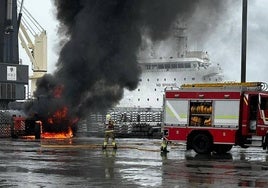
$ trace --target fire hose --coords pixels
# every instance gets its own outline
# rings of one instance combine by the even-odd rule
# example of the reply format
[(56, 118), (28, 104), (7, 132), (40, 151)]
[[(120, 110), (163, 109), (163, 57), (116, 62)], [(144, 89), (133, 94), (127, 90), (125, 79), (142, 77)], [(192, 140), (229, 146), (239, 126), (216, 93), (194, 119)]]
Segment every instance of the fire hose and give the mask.
[[(72, 145), (67, 145), (59, 144), (61, 145), (51, 144), (41, 144), (41, 147), (44, 148), (56, 148), (61, 149), (76, 148), (93, 149), (100, 149), (102, 145), (100, 144), (88, 144)], [(121, 145), (123, 146), (119, 146), (118, 149), (133, 149), (143, 151), (155, 152), (159, 152), (161, 150), (157, 149), (141, 148), (141, 147), (130, 145)], [(107, 146), (107, 148), (111, 148), (112, 150), (112, 146)]]

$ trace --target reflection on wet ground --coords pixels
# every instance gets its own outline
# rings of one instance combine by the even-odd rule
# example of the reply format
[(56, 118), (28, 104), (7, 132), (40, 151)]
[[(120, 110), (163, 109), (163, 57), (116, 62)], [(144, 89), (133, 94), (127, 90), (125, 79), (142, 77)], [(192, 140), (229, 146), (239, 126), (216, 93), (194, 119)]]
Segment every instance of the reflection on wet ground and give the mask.
[(245, 149), (234, 147), (229, 154), (223, 155), (198, 155), (192, 151), (185, 151), (185, 145), (175, 145), (170, 148), (170, 152), (165, 155), (159, 152), (159, 147), (162, 140), (137, 139), (118, 139), (118, 149), (114, 151), (111, 147), (103, 151), (101, 149), (102, 138), (75, 138), (64, 140), (23, 140), (1, 139), (0, 160), (0, 187), (110, 187), (189, 187), (268, 187), (268, 154), (260, 148), (256, 147)]

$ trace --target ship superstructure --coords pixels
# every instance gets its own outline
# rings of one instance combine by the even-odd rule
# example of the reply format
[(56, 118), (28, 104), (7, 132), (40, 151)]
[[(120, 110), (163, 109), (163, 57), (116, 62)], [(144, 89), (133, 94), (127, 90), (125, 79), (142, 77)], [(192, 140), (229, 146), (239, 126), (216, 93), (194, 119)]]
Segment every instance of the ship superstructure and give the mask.
[(209, 56), (207, 52), (197, 51), (188, 51), (184, 57), (157, 58), (147, 59), (140, 60), (139, 64), (141, 68), (142, 72), (137, 89), (133, 91), (125, 91), (124, 98), (120, 102), (118, 107), (153, 108), (161, 108), (163, 103), (163, 99), (164, 89), (167, 87), (179, 87), (180, 85), (185, 83), (220, 82), (223, 80), (222, 70), (219, 64), (213, 65), (210, 61)]
[(222, 70), (219, 64), (213, 64), (210, 60), (208, 53), (204, 51), (189, 51), (187, 41), (188, 41), (186, 25), (180, 21), (177, 21), (173, 26), (169, 38), (165, 41), (156, 43), (152, 43), (145, 45), (147, 47), (142, 47), (139, 54), (139, 63), (142, 73), (140, 78), (138, 87), (133, 91), (125, 90), (124, 98), (119, 102), (118, 107), (137, 108), (162, 108), (163, 100), (164, 89), (167, 87), (178, 87), (182, 84), (186, 83), (219, 82), (223, 80)]

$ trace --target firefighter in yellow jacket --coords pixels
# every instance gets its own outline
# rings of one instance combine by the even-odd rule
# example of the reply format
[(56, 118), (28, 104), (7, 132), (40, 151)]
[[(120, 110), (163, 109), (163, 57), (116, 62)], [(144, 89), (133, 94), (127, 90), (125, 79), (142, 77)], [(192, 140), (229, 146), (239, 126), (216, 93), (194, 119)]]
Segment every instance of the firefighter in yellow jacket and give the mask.
[(105, 137), (104, 142), (102, 148), (105, 149), (106, 149), (107, 145), (108, 145), (109, 139), (110, 137), (112, 140), (112, 145), (114, 149), (117, 149), (117, 146), (115, 140), (114, 127), (114, 123), (111, 118), (111, 115), (109, 114), (106, 115), (105, 130)]

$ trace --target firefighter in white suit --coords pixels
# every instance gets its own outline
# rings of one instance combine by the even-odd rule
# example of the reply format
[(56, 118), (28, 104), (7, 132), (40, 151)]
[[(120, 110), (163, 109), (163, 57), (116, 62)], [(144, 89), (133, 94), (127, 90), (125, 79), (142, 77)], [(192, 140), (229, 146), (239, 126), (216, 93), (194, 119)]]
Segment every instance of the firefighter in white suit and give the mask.
[(114, 149), (117, 149), (117, 146), (115, 141), (114, 126), (114, 121), (112, 119), (110, 114), (108, 114), (106, 115), (105, 128), (105, 135), (104, 142), (102, 148), (105, 149), (106, 149), (107, 145), (108, 145), (109, 139), (110, 137), (112, 140), (112, 145)]

